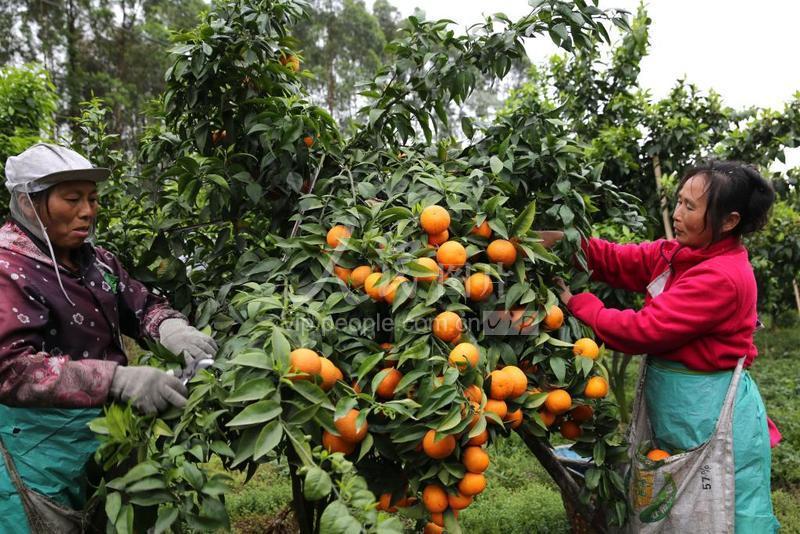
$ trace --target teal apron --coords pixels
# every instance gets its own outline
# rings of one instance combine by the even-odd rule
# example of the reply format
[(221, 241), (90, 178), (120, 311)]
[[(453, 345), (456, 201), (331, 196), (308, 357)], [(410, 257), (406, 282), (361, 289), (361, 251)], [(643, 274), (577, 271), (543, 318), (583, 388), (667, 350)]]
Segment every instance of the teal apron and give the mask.
[[(100, 409), (17, 408), (0, 405), (0, 438), (11, 457), (22, 482), (28, 489), (43, 495), (56, 504), (72, 510), (81, 511), (86, 503), (86, 468), (99, 444), (94, 434), (88, 427), (88, 423), (100, 415)], [(0, 456), (0, 532), (29, 533), (31, 529), (22, 501), (4, 460)]]
[[(650, 357), (644, 385), (645, 399), (651, 427), (658, 447), (674, 454), (694, 448), (707, 441), (714, 431), (732, 377), (733, 371), (705, 372), (693, 371), (678, 363)], [(764, 405), (756, 384), (747, 372), (743, 371), (736, 396), (733, 420), (733, 440), (735, 479), (735, 530), (737, 534), (764, 533), (777, 532), (779, 525), (773, 513), (770, 486), (771, 452)]]

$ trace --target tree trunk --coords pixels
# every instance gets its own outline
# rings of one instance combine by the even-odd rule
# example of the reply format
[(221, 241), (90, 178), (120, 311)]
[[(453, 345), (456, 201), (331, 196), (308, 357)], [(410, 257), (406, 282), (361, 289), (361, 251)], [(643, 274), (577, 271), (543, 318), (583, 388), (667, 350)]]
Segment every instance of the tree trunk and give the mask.
[(668, 239), (673, 239), (673, 235), (670, 216), (666, 198), (665, 198), (661, 184), (662, 173), (658, 154), (653, 156), (653, 163), (657, 194), (660, 205), (665, 236)]
[(798, 313), (800, 313), (800, 288), (798, 288), (798, 284), (796, 279), (793, 279), (792, 284), (793, 284), (794, 294), (795, 296)]
[(627, 378), (626, 373), (627, 368), (631, 361), (633, 356), (612, 350), (611, 355), (612, 363), (610, 371), (611, 385), (612, 392), (619, 406), (620, 418), (622, 423), (628, 423), (630, 419), (628, 401), (625, 387)]
[(297, 471), (297, 466), (299, 459), (291, 447), (287, 447), (287, 458), (289, 466), (292, 488), (292, 505), (299, 528), (300, 534), (314, 534), (314, 507), (305, 498), (303, 492), (303, 486), (301, 478)]
[(590, 503), (584, 505), (580, 499), (580, 487), (566, 468), (561, 464), (553, 453), (551, 448), (538, 438), (521, 430), (519, 433), (526, 445), (542, 465), (559, 488), (571, 528), (573, 534), (582, 533), (607, 534), (608, 530), (603, 512)]

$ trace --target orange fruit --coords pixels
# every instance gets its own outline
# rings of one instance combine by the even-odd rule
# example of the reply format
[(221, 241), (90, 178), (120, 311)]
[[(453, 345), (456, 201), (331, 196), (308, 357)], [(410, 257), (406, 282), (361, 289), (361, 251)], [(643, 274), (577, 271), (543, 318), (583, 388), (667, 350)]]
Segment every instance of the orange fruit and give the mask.
[(322, 441), (323, 447), (332, 453), (339, 452), (349, 455), (355, 451), (355, 444), (346, 440), (327, 431), (323, 431), (322, 436)]
[(480, 446), (486, 443), (489, 438), (489, 434), (486, 429), (479, 434), (473, 437), (468, 440), (466, 445), (471, 446)]
[[(429, 523), (439, 528), (444, 528), (444, 517), (443, 513), (430, 513), (431, 522)], [(459, 510), (453, 510), (453, 515), (457, 518), (459, 514)], [(437, 532), (443, 532), (442, 530)]]
[(303, 139), (304, 144), (309, 148), (311, 148), (312, 147), (314, 143), (314, 139), (313, 137), (309, 135), (310, 136), (305, 136)]
[(397, 512), (398, 510), (397, 506), (392, 506), (391, 499), (393, 494), (387, 492), (380, 495), (377, 508), (375, 509), (385, 511), (391, 513)]
[(550, 308), (543, 321), (545, 327), (549, 330), (555, 330), (559, 328), (563, 325), (564, 321), (564, 315), (562, 310), (557, 306), (555, 305)]
[(320, 358), (321, 367), (320, 374), (322, 381), (321, 387), (324, 391), (328, 391), (333, 388), (337, 380), (340, 380), (344, 378), (342, 372), (328, 358)]
[(334, 421), (334, 425), (342, 438), (352, 443), (359, 443), (365, 439), (368, 431), (368, 425), (366, 421), (360, 427), (356, 427), (357, 421), (360, 411), (356, 409), (352, 409), (342, 417)]
[(600, 353), (599, 348), (596, 342), (589, 338), (581, 338), (574, 343), (573, 352), (576, 356), (581, 356), (589, 358), (593, 360), (597, 359)]
[(336, 225), (329, 230), (326, 237), (326, 241), (329, 246), (333, 248), (338, 247), (342, 238), (347, 238), (351, 237), (351, 233), (349, 229), (342, 225)]
[(444, 534), (444, 528), (432, 522), (428, 522), (424, 527), (423, 534)]
[(291, 351), (290, 355), (290, 373), (302, 373), (289, 379), (294, 381), (310, 379), (311, 375), (320, 375), (322, 364), (320, 356), (315, 352), (309, 349), (302, 348)]
[(474, 226), (470, 231), (470, 235), (471, 234), (486, 238), (490, 238), (492, 234), (492, 231), (487, 220), (483, 220), (485, 221), (478, 226)]
[(588, 398), (604, 398), (608, 393), (608, 383), (603, 377), (595, 376), (590, 378), (584, 390), (584, 396)]
[(444, 231), (447, 230), (450, 224), (450, 216), (447, 210), (437, 205), (432, 205), (423, 209), (420, 216), (420, 222), (423, 229), (427, 234), (432, 235), (440, 234)]
[(511, 396), (515, 387), (515, 378), (501, 370), (495, 370), (490, 373), (491, 382), (490, 387), (489, 398), (496, 400), (505, 400)]
[(459, 493), (454, 494), (448, 494), (448, 499), (449, 507), (455, 511), (467, 508), (471, 504), (473, 500), (473, 496), (466, 496)]
[(502, 400), (488, 399), (484, 408), (485, 412), (490, 412), (495, 413), (502, 421), (508, 413), (507, 404)]
[(482, 399), (483, 394), (481, 389), (477, 385), (473, 384), (464, 389), (464, 395), (469, 401), (480, 403)]
[(517, 252), (514, 244), (507, 240), (502, 239), (498, 239), (491, 242), (488, 246), (486, 251), (489, 259), (492, 263), (499, 263), (506, 267), (510, 267), (516, 262)]
[(534, 322), (534, 317), (532, 316), (525, 317), (527, 310), (523, 307), (514, 307), (510, 313), (511, 327), (516, 329), (521, 332), (530, 328)]
[(382, 344), (381, 342), (379, 346), (382, 350), (387, 351), (391, 351), (392, 347), (393, 349), (393, 344), (388, 342), (383, 342)]
[(467, 253), (465, 248), (459, 243), (455, 241), (447, 241), (438, 248), (436, 256), (438, 262), (446, 269), (455, 269), (463, 267), (467, 260)]
[(483, 474), (467, 472), (458, 484), (458, 489), (461, 494), (467, 496), (473, 496), (482, 492), (486, 486), (486, 480)]
[(479, 302), (486, 300), (493, 293), (493, 284), (491, 278), (487, 275), (483, 273), (475, 273), (468, 277), (465, 283), (465, 288), (467, 297), (474, 301)]
[(569, 413), (571, 419), (577, 423), (583, 423), (589, 421), (593, 418), (593, 408), (588, 405), (580, 405), (572, 409)]
[(476, 446), (465, 447), (462, 453), (461, 460), (467, 471), (474, 473), (482, 473), (489, 467), (490, 461), (489, 455), (483, 448)]
[(653, 449), (646, 454), (647, 458), (655, 462), (663, 460), (671, 456), (668, 452), (660, 449)]
[(441, 270), (437, 262), (431, 258), (425, 257), (416, 260), (416, 262), (425, 269), (429, 270), (432, 274), (425, 276), (416, 276), (415, 280), (419, 282), (430, 282), (434, 281), (438, 278), (441, 273)]
[(382, 300), (382, 296), (385, 291), (386, 284), (385, 283), (381, 286), (376, 286), (381, 279), (382, 273), (378, 272), (373, 272), (366, 277), (364, 284), (364, 288), (367, 294), (374, 300), (378, 301)]
[(341, 280), (346, 283), (348, 283), (353, 270), (335, 265), (334, 270), (335, 275)]
[(440, 436), (433, 430), (429, 430), (425, 435), (423, 439), (423, 451), (430, 457), (436, 459), (442, 459), (447, 457), (455, 450), (456, 444), (455, 436), (450, 435)]
[(510, 428), (515, 429), (522, 425), (523, 419), (523, 414), (521, 408), (516, 410), (508, 413), (504, 421), (509, 424)]
[(288, 67), (294, 72), (298, 72), (300, 69), (300, 59), (293, 55), (285, 55), (280, 58), (280, 63)]
[(382, 295), (384, 299), (387, 303), (392, 304), (396, 296), (397, 291), (401, 283), (409, 282), (407, 278), (403, 276), (396, 276), (390, 283), (386, 285), (384, 290), (382, 291)]
[(459, 343), (456, 347), (451, 350), (448, 360), (451, 365), (458, 368), (462, 372), (477, 367), (479, 360), (479, 351), (478, 347), (470, 343)]
[(582, 435), (582, 430), (576, 422), (572, 421), (565, 421), (561, 424), (560, 431), (561, 435), (566, 439), (573, 440), (573, 441)]
[(424, 489), (422, 495), (422, 500), (425, 507), (430, 513), (442, 513), (447, 509), (448, 503), (447, 493), (439, 484), (429, 484)]
[(460, 336), (463, 328), (461, 319), (458, 314), (451, 311), (446, 311), (437, 315), (434, 319), (432, 325), (432, 331), (435, 336), (440, 339), (447, 342), (453, 341)]
[(393, 368), (389, 368), (387, 373), (376, 388), (376, 393), (379, 398), (384, 399), (390, 399), (394, 397), (396, 387), (404, 375), (399, 371)]
[(552, 426), (556, 419), (556, 416), (552, 413), (546, 410), (540, 410), (539, 413), (543, 423), (547, 427)]
[(448, 230), (444, 230), (444, 231), (438, 234), (428, 234), (428, 244), (432, 246), (439, 246), (448, 241), (449, 237), (449, 233)]
[(568, 392), (562, 389), (555, 389), (549, 393), (545, 401), (544, 405), (547, 410), (553, 414), (558, 415), (567, 412), (571, 406), (571, 397)]
[(512, 390), (508, 398), (515, 398), (525, 393), (528, 385), (528, 380), (526, 375), (519, 367), (511, 365), (503, 368), (501, 372), (505, 374), (512, 384)]
[(359, 288), (363, 286), (367, 277), (372, 273), (372, 268), (367, 265), (363, 265), (353, 269), (350, 275), (349, 280), (351, 286), (355, 288)]

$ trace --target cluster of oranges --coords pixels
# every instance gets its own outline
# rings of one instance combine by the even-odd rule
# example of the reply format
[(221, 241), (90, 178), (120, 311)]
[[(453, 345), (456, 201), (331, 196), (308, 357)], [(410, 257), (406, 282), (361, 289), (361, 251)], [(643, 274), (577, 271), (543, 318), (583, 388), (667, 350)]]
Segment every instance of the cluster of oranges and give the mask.
[[(594, 413), (591, 404), (575, 403), (567, 389), (554, 387), (537, 388), (529, 376), (539, 367), (526, 360), (516, 365), (499, 366), (475, 380), (474, 375), (482, 370), (481, 347), (464, 339), (465, 330), (461, 315), (446, 309), (435, 315), (431, 324), (431, 335), (452, 347), (447, 358), (448, 364), (462, 374), (471, 373), (467, 383), (477, 382), (463, 388), (463, 416), (472, 418), (465, 430), (458, 435), (427, 430), (417, 449), (431, 459), (441, 461), (457, 455), (464, 468), (464, 476), (450, 488), (436, 482), (423, 484), (420, 501), (431, 516), (425, 532), (443, 532), (443, 515), (450, 509), (454, 515), (468, 506), (487, 484), (484, 472), (489, 467), (489, 455), (485, 448), (491, 435), (486, 424), (479, 433), (474, 426), (484, 417), (489, 424), (515, 429), (538, 416), (539, 422), (552, 431), (558, 429), (565, 438), (575, 440), (582, 434), (581, 425), (592, 420)], [(442, 206), (432, 205), (421, 211), (419, 223), (435, 256), (416, 258), (413, 280), (419, 283), (439, 283), (468, 265), (467, 249), (450, 235), (451, 216)], [(363, 291), (376, 302), (394, 303), (400, 286), (411, 281), (402, 274), (389, 279), (370, 265), (361, 265), (351, 269), (334, 265), (334, 274), (351, 288)], [(332, 452), (352, 453), (368, 434), (368, 424), (365, 417), (358, 423), (360, 411), (354, 408), (334, 422), (338, 435), (324, 431), (322, 441), (325, 448)], [(312, 378), (316, 375), (326, 391), (338, 380), (345, 380), (342, 372), (328, 360), (307, 349), (296, 349), (291, 356), (291, 370), (294, 378)], [(487, 240), (485, 254), (490, 263), (508, 268), (514, 265), (520, 252), (517, 239), (492, 239), (493, 231), (487, 220), (473, 226), (470, 232)], [(377, 400), (392, 400), (403, 375), (394, 359), (385, 357), (382, 370), (383, 378), (375, 385), (373, 393)], [(485, 302), (495, 291), (494, 279), (482, 272), (476, 272), (463, 279), (466, 298), (475, 303)], [(581, 394), (584, 399), (600, 399), (608, 394), (608, 385), (604, 378), (592, 375)], [(534, 325), (534, 318), (526, 308), (518, 307), (506, 312), (513, 326), (521, 332)], [(576, 357), (595, 359), (601, 354), (597, 345), (591, 338), (583, 338), (574, 343), (573, 351)], [(559, 330), (564, 322), (564, 312), (555, 304), (548, 309), (540, 324), (547, 331)], [(416, 496), (406, 496), (392, 503), (392, 494), (384, 493), (379, 500), (379, 509), (391, 512), (416, 502)], [(352, 235), (345, 225), (335, 225), (326, 233), (327, 246), (335, 249)], [(523, 408), (530, 395), (544, 397), (537, 410), (525, 414)], [(390, 342), (380, 346), (388, 354), (393, 350)], [(356, 382), (351, 387), (359, 394), (362, 390)]]

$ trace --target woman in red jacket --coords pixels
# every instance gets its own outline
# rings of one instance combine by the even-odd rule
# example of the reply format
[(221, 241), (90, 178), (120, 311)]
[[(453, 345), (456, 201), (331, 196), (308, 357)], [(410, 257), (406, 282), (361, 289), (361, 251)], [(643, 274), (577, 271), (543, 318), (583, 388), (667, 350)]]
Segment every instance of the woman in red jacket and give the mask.
[[(618, 288), (645, 294), (645, 304), (641, 310), (608, 308), (591, 292), (573, 295), (563, 281), (558, 280), (561, 299), (572, 314), (592, 328), (598, 337), (611, 349), (631, 354), (649, 354), (644, 392), (652, 430), (659, 447), (673, 453), (691, 449), (707, 441), (714, 430), (731, 372), (743, 356), (748, 368), (758, 353), (752, 338), (757, 325), (755, 280), (741, 236), (763, 228), (776, 195), (768, 182), (752, 167), (736, 162), (715, 161), (690, 169), (681, 180), (673, 220), (676, 239), (621, 245), (594, 238), (582, 242), (592, 278)], [(770, 457), (768, 424), (760, 394), (749, 375), (744, 373), (736, 396), (733, 430), (735, 471), (735, 532), (774, 532), (777, 528), (770, 496)], [(561, 238), (561, 232), (542, 232), (546, 247)], [(722, 386), (710, 385), (712, 379)]]

